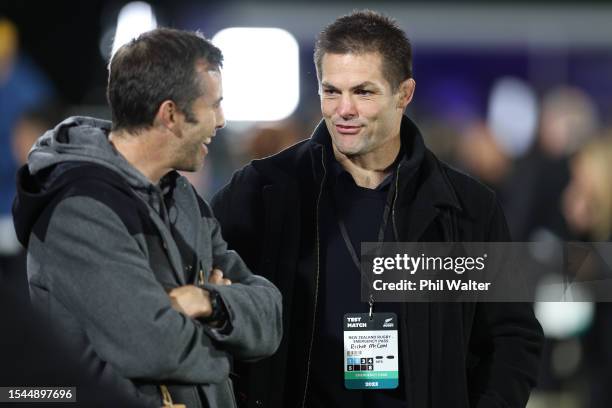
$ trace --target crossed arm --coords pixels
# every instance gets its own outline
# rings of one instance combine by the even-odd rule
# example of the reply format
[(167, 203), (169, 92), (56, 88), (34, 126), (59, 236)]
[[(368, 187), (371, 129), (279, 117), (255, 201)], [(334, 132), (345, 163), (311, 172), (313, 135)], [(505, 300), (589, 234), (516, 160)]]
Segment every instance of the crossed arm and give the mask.
[[(202, 289), (194, 285), (187, 285), (175, 288), (168, 292), (172, 306), (176, 311), (180, 312), (189, 317), (195, 319), (209, 317), (212, 313), (212, 308), (210, 296), (210, 292), (206, 289)], [(222, 270), (214, 268), (209, 277), (208, 283), (214, 285), (231, 285), (231, 279), (224, 278)], [(219, 322), (210, 322), (214, 324)]]

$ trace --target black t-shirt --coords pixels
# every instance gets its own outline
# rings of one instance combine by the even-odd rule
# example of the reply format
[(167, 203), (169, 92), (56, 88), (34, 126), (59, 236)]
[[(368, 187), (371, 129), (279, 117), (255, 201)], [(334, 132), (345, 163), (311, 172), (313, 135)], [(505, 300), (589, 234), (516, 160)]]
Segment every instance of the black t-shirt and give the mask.
[[(401, 366), (401, 347), (399, 351), (400, 372), (398, 388), (390, 390), (347, 390), (344, 385), (343, 317), (345, 313), (367, 313), (369, 308), (367, 302), (361, 302), (361, 276), (351, 257), (340, 231), (336, 212), (343, 219), (349, 237), (359, 258), (361, 242), (377, 242), (388, 192), (394, 180), (392, 175), (388, 176), (378, 188), (370, 189), (357, 186), (351, 176), (333, 159), (330, 169), (326, 192), (321, 202), (321, 212), (320, 227), (322, 266), (320, 278), (319, 299), (315, 338), (312, 355), (308, 402), (308, 407), (340, 407), (363, 408), (380, 407), (391, 408), (408, 407), (405, 395), (403, 370)], [(396, 303), (375, 303), (373, 312), (394, 312), (399, 316), (400, 305)], [(385, 230), (385, 241), (394, 241), (392, 222), (388, 220)]]

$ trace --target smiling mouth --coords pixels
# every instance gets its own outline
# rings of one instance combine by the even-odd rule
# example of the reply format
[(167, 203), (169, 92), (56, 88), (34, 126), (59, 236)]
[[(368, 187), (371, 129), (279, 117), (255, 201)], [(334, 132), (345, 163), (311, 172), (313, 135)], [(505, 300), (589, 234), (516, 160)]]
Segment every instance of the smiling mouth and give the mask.
[(204, 155), (207, 155), (209, 151), (208, 145), (210, 144), (212, 140), (212, 136), (205, 138), (200, 145), (204, 152)]
[(356, 126), (344, 125), (336, 124), (335, 126), (338, 132), (342, 134), (348, 134), (346, 135), (356, 134), (359, 132), (362, 126)]

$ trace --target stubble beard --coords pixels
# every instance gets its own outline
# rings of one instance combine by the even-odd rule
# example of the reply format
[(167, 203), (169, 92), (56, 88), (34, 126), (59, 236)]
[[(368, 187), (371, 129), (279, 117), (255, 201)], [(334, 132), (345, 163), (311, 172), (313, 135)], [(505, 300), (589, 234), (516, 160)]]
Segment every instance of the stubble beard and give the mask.
[(197, 172), (203, 167), (204, 159), (201, 152), (201, 146), (202, 142), (196, 144), (195, 143), (181, 150), (176, 165), (176, 170), (182, 171), (193, 172)]

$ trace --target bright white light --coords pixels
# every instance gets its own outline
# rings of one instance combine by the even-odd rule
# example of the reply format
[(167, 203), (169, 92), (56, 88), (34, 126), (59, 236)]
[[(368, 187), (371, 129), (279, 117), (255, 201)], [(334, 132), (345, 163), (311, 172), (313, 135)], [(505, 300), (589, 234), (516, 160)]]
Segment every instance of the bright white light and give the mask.
[(537, 302), (534, 308), (535, 314), (541, 325), (547, 338), (564, 339), (569, 338), (577, 335), (585, 331), (592, 323), (594, 312), (594, 305), (590, 302)]
[(594, 314), (594, 305), (590, 300), (589, 293), (579, 285), (569, 285), (560, 277), (556, 275), (549, 275), (540, 281), (536, 290), (534, 311), (547, 337), (557, 339), (565, 339), (573, 337), (585, 331), (591, 325)]
[(246, 27), (242, 28), (227, 28), (214, 35), (212, 42), (223, 51), (223, 89), (224, 93), (223, 108), (226, 120), (231, 121), (272, 121), (281, 120), (292, 114), (299, 102), (299, 51), (297, 41), (289, 32), (276, 28), (261, 28)]
[(123, 45), (145, 32), (155, 29), (157, 26), (156, 18), (151, 6), (145, 2), (132, 2), (125, 5), (119, 12), (115, 37), (112, 49), (112, 55)]
[(535, 93), (529, 85), (518, 78), (506, 77), (499, 80), (494, 84), (489, 100), (488, 124), (493, 131), (495, 139), (503, 150), (512, 157), (519, 157), (525, 154), (534, 141), (538, 116), (538, 108)]

